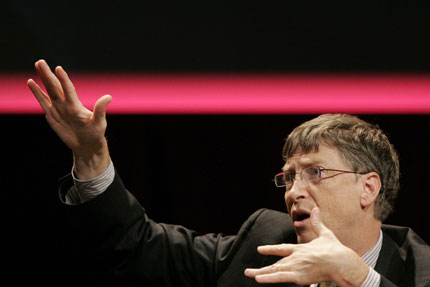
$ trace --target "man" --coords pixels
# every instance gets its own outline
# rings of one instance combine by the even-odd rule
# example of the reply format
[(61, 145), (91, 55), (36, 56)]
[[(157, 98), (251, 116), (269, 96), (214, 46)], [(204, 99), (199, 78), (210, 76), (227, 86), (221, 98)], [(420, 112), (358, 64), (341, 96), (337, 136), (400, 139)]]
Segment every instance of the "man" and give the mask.
[(40, 104), (51, 127), (73, 152), (74, 158), (73, 172), (63, 180), (59, 191), (73, 226), (87, 237), (86, 246), (92, 248), (100, 259), (98, 263), (118, 277), (127, 277), (146, 286), (254, 286), (265, 283), (277, 283), (287, 286), (307, 285), (318, 286), (430, 286), (430, 247), (410, 229), (380, 224), (390, 213), (399, 188), (399, 168), (397, 155), (393, 147), (380, 129), (355, 117), (347, 115), (322, 115), (297, 127), (289, 136), (284, 147), (285, 164), (281, 173), (275, 176), (275, 183), (285, 188), (285, 199), (290, 215), (263, 209), (256, 212), (244, 223), (237, 235), (231, 236), (211, 234), (200, 236), (182, 227), (156, 223), (149, 219), (137, 200), (126, 190), (113, 166), (104, 134), (107, 126), (105, 115), (111, 96), (103, 96), (96, 102), (93, 113), (83, 107), (65, 70), (58, 66), (53, 74), (45, 61), (41, 60), (34, 65), (46, 89), (47, 94), (31, 79), (27, 83)]

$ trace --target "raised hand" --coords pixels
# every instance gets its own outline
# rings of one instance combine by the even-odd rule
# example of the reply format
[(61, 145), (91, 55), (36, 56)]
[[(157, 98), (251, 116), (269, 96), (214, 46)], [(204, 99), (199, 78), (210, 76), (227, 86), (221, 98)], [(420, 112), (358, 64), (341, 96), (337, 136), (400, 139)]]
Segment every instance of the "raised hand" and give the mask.
[(75, 163), (75, 172), (79, 178), (84, 179), (92, 178), (102, 173), (108, 167), (110, 160), (105, 134), (107, 125), (106, 118), (106, 109), (112, 98), (109, 94), (102, 97), (95, 103), (94, 111), (90, 111), (83, 106), (78, 97), (73, 84), (65, 71), (62, 67), (56, 67), (54, 74), (48, 65), (43, 59), (35, 63), (36, 70), (46, 89), (46, 94), (33, 79), (29, 79), (27, 83), (28, 86), (38, 101), (45, 113), (47, 121), (51, 127), (61, 139), (73, 152)]
[(337, 238), (334, 233), (330, 230), (321, 222), (319, 214), (319, 208), (313, 208), (311, 215), (312, 228), (318, 237), (309, 243), (301, 244), (290, 244), (268, 245), (258, 247), (258, 252), (265, 255), (272, 255), (284, 257), (274, 264), (258, 269), (253, 269), (249, 268), (245, 270), (245, 275), (254, 279), (260, 283), (278, 283), (285, 282), (301, 284), (310, 284), (328, 281), (336, 283), (341, 286), (361, 286), (369, 272), (369, 268), (365, 262), (351, 249), (343, 245)]

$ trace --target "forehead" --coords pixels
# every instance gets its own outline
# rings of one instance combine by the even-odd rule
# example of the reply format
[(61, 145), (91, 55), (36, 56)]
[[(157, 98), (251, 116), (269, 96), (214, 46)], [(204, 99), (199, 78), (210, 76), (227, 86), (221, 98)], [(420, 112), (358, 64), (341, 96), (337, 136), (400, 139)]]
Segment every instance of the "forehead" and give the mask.
[(291, 157), (289, 157), (282, 169), (285, 171), (294, 169), (296, 170), (304, 167), (309, 166), (315, 165), (320, 166), (327, 168), (334, 168), (338, 169), (342, 168), (347, 167), (346, 163), (342, 155), (339, 150), (335, 147), (328, 145), (322, 142), (319, 146), (317, 151), (313, 151), (305, 153), (300, 150), (296, 151)]

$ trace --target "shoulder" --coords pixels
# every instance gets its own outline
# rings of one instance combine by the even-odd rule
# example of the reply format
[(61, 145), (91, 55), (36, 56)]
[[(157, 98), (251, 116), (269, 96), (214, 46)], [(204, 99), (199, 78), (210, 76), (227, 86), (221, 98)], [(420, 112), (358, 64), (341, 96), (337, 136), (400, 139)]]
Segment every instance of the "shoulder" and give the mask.
[(400, 251), (400, 255), (403, 261), (409, 260), (412, 258), (426, 263), (430, 268), (430, 247), (419, 235), (414, 232), (411, 228), (391, 225), (382, 224), (382, 229), (384, 237), (384, 242), (391, 245)]
[[(430, 282), (430, 246), (418, 235), (414, 232), (411, 228), (384, 224), (382, 228), (384, 238), (383, 241), (383, 246), (380, 254), (387, 259), (386, 268), (396, 273), (393, 277), (402, 277), (402, 280), (407, 280), (404, 282), (414, 282), (416, 286), (424, 286), (423, 283)], [(390, 266), (399, 266), (396, 268), (390, 268)]]
[(255, 218), (255, 219), (259, 224), (263, 224), (267, 222), (269, 222), (273, 224), (278, 224), (281, 226), (285, 226), (285, 223), (288, 223), (290, 225), (291, 221), (290, 217), (288, 213), (278, 211), (264, 208), (262, 208), (253, 213), (250, 217), (250, 219)]
[(410, 228), (406, 227), (391, 225), (383, 224), (381, 228), (385, 236), (387, 236), (400, 248), (406, 249), (411, 248), (416, 248), (428, 251), (430, 251), (430, 246), (417, 234)]
[(295, 240), (295, 235), (290, 216), (286, 213), (273, 210), (269, 209), (259, 209), (251, 215), (248, 219), (242, 226), (240, 233), (245, 232), (250, 236), (254, 237), (254, 238), (267, 244), (274, 244), (284, 242), (290, 242)]
[[(243, 276), (243, 270), (246, 268), (259, 268), (264, 266), (279, 259), (278, 257), (259, 254), (257, 251), (257, 246), (285, 243), (296, 243), (296, 236), (290, 220), (290, 216), (286, 213), (268, 209), (260, 209), (256, 211), (244, 222), (235, 239), (235, 247), (228, 265), (218, 280), (218, 286), (250, 286), (255, 284), (254, 280)], [(241, 284), (236, 283), (241, 281)]]

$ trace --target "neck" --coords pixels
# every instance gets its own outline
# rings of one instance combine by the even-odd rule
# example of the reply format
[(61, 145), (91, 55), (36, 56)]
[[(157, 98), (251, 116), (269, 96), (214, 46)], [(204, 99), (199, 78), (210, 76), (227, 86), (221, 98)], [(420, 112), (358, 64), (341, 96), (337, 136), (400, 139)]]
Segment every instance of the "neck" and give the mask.
[(377, 242), (379, 237), (381, 226), (381, 221), (374, 220), (366, 225), (365, 225), (358, 229), (355, 233), (354, 238), (349, 238), (348, 242), (345, 242), (344, 244), (355, 251), (358, 255), (362, 256), (374, 246)]

